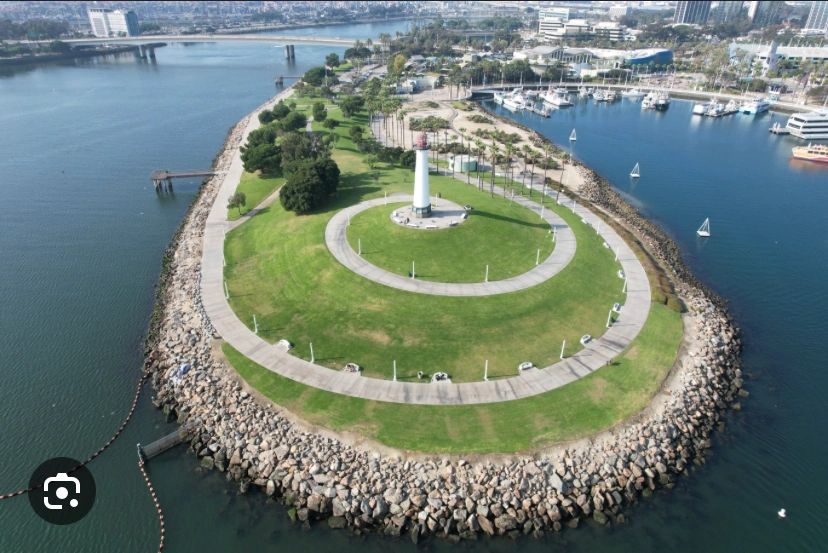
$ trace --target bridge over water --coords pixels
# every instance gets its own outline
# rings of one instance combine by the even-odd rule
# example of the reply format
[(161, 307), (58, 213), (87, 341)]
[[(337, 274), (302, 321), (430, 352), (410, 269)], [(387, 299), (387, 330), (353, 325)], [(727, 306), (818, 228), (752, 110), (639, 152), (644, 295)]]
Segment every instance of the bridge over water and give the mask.
[(341, 46), (350, 47), (354, 45), (357, 39), (349, 38), (325, 37), (268, 34), (260, 33), (250, 33), (248, 34), (198, 34), (176, 35), (158, 35), (130, 37), (95, 38), (67, 39), (63, 41), (71, 44), (95, 44), (122, 43), (139, 45), (151, 42), (225, 42), (236, 41), (259, 42), (269, 42), (283, 44), (308, 44)]

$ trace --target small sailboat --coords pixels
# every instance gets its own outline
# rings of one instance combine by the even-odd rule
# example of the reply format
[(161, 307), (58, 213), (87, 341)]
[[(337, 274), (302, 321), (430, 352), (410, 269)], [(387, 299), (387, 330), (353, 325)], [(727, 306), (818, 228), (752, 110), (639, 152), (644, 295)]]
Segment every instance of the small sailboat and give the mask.
[(697, 235), (701, 237), (711, 237), (710, 228), (710, 223), (709, 218), (706, 218), (702, 224), (697, 231)]
[(635, 178), (639, 178), (640, 176), (640, 168), (639, 163), (636, 163), (634, 167), (630, 173), (630, 177)]
[(573, 142), (577, 140), (576, 130), (574, 129), (573, 129), (569, 137), (569, 141)]

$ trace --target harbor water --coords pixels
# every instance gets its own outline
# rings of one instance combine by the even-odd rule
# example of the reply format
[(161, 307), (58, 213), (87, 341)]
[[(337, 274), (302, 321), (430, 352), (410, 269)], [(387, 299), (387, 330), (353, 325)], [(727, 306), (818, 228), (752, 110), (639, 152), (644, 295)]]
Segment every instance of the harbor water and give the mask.
[[(148, 177), (153, 169), (194, 170), (207, 169), (231, 125), (275, 93), (273, 76), (299, 74), (341, 47), (297, 45), (295, 66), (288, 66), (282, 50), (270, 43), (173, 44), (158, 50), (156, 64), (137, 60), (132, 56), (26, 68), (0, 74), (0, 194), (4, 207), (0, 220), (0, 376), (0, 494), (25, 486), (34, 467), (55, 455), (84, 458), (110, 436), (126, 413), (142, 363), (142, 345), (164, 250), (196, 192), (198, 180), (176, 182), (175, 194), (156, 196)], [(825, 442), (819, 436), (826, 409), (821, 390), (828, 386), (821, 315), (828, 309), (826, 289), (828, 171), (788, 160), (792, 139), (769, 135), (772, 116), (693, 121), (689, 104), (675, 102), (666, 113), (643, 112), (626, 101), (609, 106), (581, 105), (554, 113), (548, 120), (529, 114), (514, 116), (564, 145), (573, 126), (579, 134), (573, 154), (611, 180), (632, 202), (675, 237), (697, 275), (728, 299), (745, 335), (749, 397), (716, 438), (710, 461), (671, 491), (659, 493), (628, 511), (629, 523), (613, 529), (586, 526), (543, 541), (482, 540), (469, 544), (432, 543), (434, 551), (658, 551), (818, 551), (828, 536), (821, 519), (826, 510)], [(284, 509), (256, 493), (242, 496), (218, 472), (200, 473), (195, 457), (178, 447), (147, 465), (166, 514), (167, 551), (415, 551), (410, 541), (352, 537), (319, 524), (310, 532), (290, 523)], [(135, 444), (160, 437), (171, 430), (146, 394), (125, 434), (89, 467), (97, 482), (97, 502), (88, 517), (71, 526), (51, 526), (37, 517), (24, 497), (0, 502), (0, 552), (154, 552), (159, 537), (156, 514), (136, 465)], [(704, 242), (695, 237), (695, 229), (709, 216), (713, 236)], [(385, 27), (374, 23), (371, 33), (404, 31), (406, 24), (395, 22)], [(361, 36), (347, 27), (324, 30), (332, 37)], [(640, 161), (642, 177), (633, 184), (627, 174)], [(789, 509), (786, 521), (775, 518), (780, 506)]]

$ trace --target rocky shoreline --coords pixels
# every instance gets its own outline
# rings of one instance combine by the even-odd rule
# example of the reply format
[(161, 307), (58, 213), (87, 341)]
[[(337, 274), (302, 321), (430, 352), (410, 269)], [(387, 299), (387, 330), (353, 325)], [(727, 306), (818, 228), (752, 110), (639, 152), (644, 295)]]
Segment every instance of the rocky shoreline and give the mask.
[[(675, 287), (687, 306), (685, 351), (649, 408), (628, 423), (572, 445), (530, 455), (517, 455), (498, 461), (412, 456), (351, 445), (326, 433), (311, 431), (247, 391), (221, 355), (219, 343), (200, 303), (201, 240), (207, 215), (219, 189), (218, 176), (205, 183), (165, 256), (158, 315), (154, 320), (147, 363), (156, 393), (153, 403), (193, 432), (190, 447), (199, 456), (202, 469), (220, 471), (244, 493), (253, 485), (288, 506), (288, 515), (306, 525), (325, 519), (331, 528), (349, 528), (358, 534), (371, 531), (418, 540), (431, 535), (456, 541), (481, 535), (536, 536), (575, 527), (587, 517), (602, 525), (624, 523), (623, 508), (661, 487), (672, 488), (677, 478), (704, 460), (711, 434), (741, 391), (740, 339), (720, 300), (701, 287), (683, 265), (678, 249), (659, 229), (641, 217), (594, 173), (580, 195), (624, 224), (672, 274)], [(247, 118), (234, 127), (214, 166), (226, 169), (237, 150)], [(182, 378), (177, 373), (182, 362), (193, 366)]]

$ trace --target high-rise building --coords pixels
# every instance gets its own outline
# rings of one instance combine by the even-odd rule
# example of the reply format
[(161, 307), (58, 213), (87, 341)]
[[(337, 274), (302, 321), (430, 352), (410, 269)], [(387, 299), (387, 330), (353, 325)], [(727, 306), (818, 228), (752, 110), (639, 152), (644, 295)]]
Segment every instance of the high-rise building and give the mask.
[(702, 25), (707, 22), (710, 10), (711, 1), (698, 0), (698, 1), (690, 0), (692, 1), (678, 1), (676, 4), (674, 22), (678, 24), (695, 24)]
[(101, 38), (122, 36), (136, 36), (140, 34), (140, 30), (137, 16), (134, 11), (128, 10), (116, 10), (101, 8), (89, 8), (88, 15), (93, 34), (97, 37)]
[(754, 0), (749, 2), (748, 13), (748, 17), (751, 21), (754, 27), (764, 27), (778, 22), (780, 2), (763, 0), (761, 1)]
[(808, 33), (824, 33), (828, 34), (828, 1), (824, 0), (815, 0), (812, 3), (807, 21), (803, 29), (803, 32)]
[(732, 22), (741, 18), (743, 10), (743, 1), (722, 1), (724, 0), (718, 2), (717, 8), (713, 11), (713, 18), (718, 23), (725, 23)]

